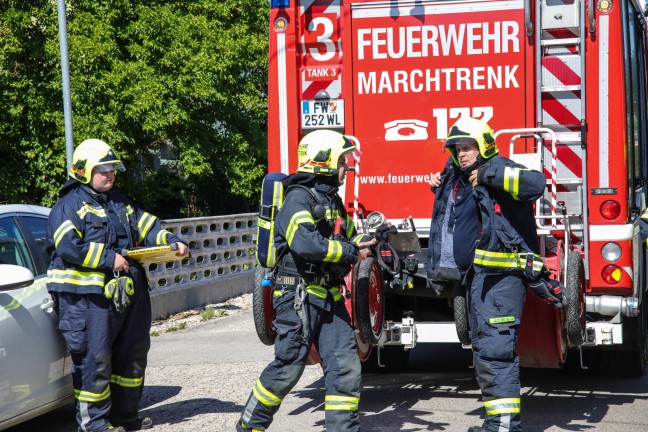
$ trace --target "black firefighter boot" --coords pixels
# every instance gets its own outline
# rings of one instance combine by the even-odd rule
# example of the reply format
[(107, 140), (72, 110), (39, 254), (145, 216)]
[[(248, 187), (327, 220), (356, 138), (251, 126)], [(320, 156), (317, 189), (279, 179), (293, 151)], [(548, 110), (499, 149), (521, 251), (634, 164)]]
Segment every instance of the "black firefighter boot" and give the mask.
[(236, 425), (236, 431), (239, 432), (265, 432), (262, 430), (258, 429), (254, 429), (239, 420)]
[(150, 429), (153, 427), (153, 420), (149, 417), (139, 417), (139, 418), (129, 423), (123, 424), (122, 425), (126, 431), (137, 431), (141, 430)]

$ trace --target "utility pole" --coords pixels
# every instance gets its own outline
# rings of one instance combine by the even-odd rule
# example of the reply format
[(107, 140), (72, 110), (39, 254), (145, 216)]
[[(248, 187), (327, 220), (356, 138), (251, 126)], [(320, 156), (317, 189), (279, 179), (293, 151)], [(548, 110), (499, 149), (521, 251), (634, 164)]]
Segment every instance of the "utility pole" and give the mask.
[(62, 78), (64, 118), (64, 122), (66, 143), (66, 151), (67, 173), (70, 169), (72, 164), (72, 157), (74, 149), (71, 96), (70, 85), (70, 77), (68, 51), (67, 37), (66, 8), (65, 0), (57, 0), (60, 47)]

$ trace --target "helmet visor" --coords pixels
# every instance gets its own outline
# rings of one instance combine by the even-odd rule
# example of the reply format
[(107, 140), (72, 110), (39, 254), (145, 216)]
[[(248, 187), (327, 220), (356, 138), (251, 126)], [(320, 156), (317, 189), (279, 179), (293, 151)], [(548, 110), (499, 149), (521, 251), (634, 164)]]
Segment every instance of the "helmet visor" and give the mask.
[(125, 171), (125, 169), (122, 163), (118, 163), (116, 164), (112, 163), (109, 163), (105, 164), (96, 165), (93, 170), (96, 172), (103, 173), (108, 172)]

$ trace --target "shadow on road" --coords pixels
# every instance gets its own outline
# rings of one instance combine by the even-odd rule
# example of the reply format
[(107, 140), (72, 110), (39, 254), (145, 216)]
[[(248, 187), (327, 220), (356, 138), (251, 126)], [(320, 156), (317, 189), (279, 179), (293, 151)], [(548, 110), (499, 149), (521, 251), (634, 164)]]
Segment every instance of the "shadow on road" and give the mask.
[(210, 398), (199, 398), (186, 400), (164, 404), (163, 401), (171, 398), (180, 393), (182, 387), (174, 386), (146, 386), (140, 406), (140, 414), (144, 416), (149, 416), (155, 419), (156, 424), (177, 424), (182, 423), (202, 414), (211, 413), (239, 413), (243, 410), (244, 406), (228, 401), (222, 401), (218, 399)]
[[(410, 357), (409, 367), (400, 374), (363, 374), (363, 387), (360, 408), (364, 429), (372, 431), (445, 431), (452, 432), (465, 429), (456, 425), (465, 423), (480, 424), (483, 419), (480, 391), (474, 376), (471, 351), (453, 345), (418, 346)], [(521, 372), (523, 425), (526, 432), (553, 430), (575, 431), (648, 430), (648, 412), (641, 412), (625, 417), (622, 413), (628, 410), (623, 405), (644, 406), (648, 401), (648, 375), (632, 378), (610, 375), (610, 369), (595, 368), (585, 371), (523, 368)], [(322, 411), (322, 419), (313, 426), (324, 428), (323, 398), (325, 391), (324, 381), (322, 377), (295, 394), (309, 401), (288, 413), (296, 416), (308, 411)]]

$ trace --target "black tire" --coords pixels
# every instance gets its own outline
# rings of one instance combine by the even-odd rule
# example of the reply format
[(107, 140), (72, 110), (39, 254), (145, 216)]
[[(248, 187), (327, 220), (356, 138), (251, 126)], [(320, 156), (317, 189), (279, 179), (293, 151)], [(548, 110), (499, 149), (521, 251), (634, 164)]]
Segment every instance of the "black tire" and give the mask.
[(260, 341), (264, 344), (270, 346), (274, 344), (276, 336), (276, 332), (272, 326), (272, 322), (275, 314), (272, 305), (272, 296), (273, 286), (265, 287), (261, 285), (267, 270), (262, 267), (257, 267), (255, 271), (255, 276), (253, 294), (253, 313), (255, 328)]
[(565, 278), (565, 293), (567, 297), (567, 302), (565, 306), (566, 330), (567, 338), (570, 348), (578, 348), (584, 343), (586, 322), (584, 296), (584, 265), (582, 257), (580, 253), (576, 251), (569, 251), (567, 261), (568, 272)]
[(407, 368), (411, 350), (404, 350), (403, 346), (393, 346), (387, 345), (380, 349), (380, 363), (384, 366), (379, 366), (378, 361), (378, 347), (374, 346), (368, 359), (362, 363), (362, 371), (365, 373), (397, 373), (404, 372)]
[(360, 332), (364, 341), (369, 344), (376, 344), (382, 335), (385, 307), (384, 303), (383, 282), (382, 272), (376, 258), (372, 257), (368, 257), (361, 262), (358, 270), (355, 288), (358, 294), (353, 298), (357, 301), (353, 306)]
[(471, 341), (468, 317), (467, 308), (467, 302), (465, 296), (456, 296), (453, 300), (453, 308), (455, 325), (458, 338), (461, 344), (466, 345), (471, 345)]

